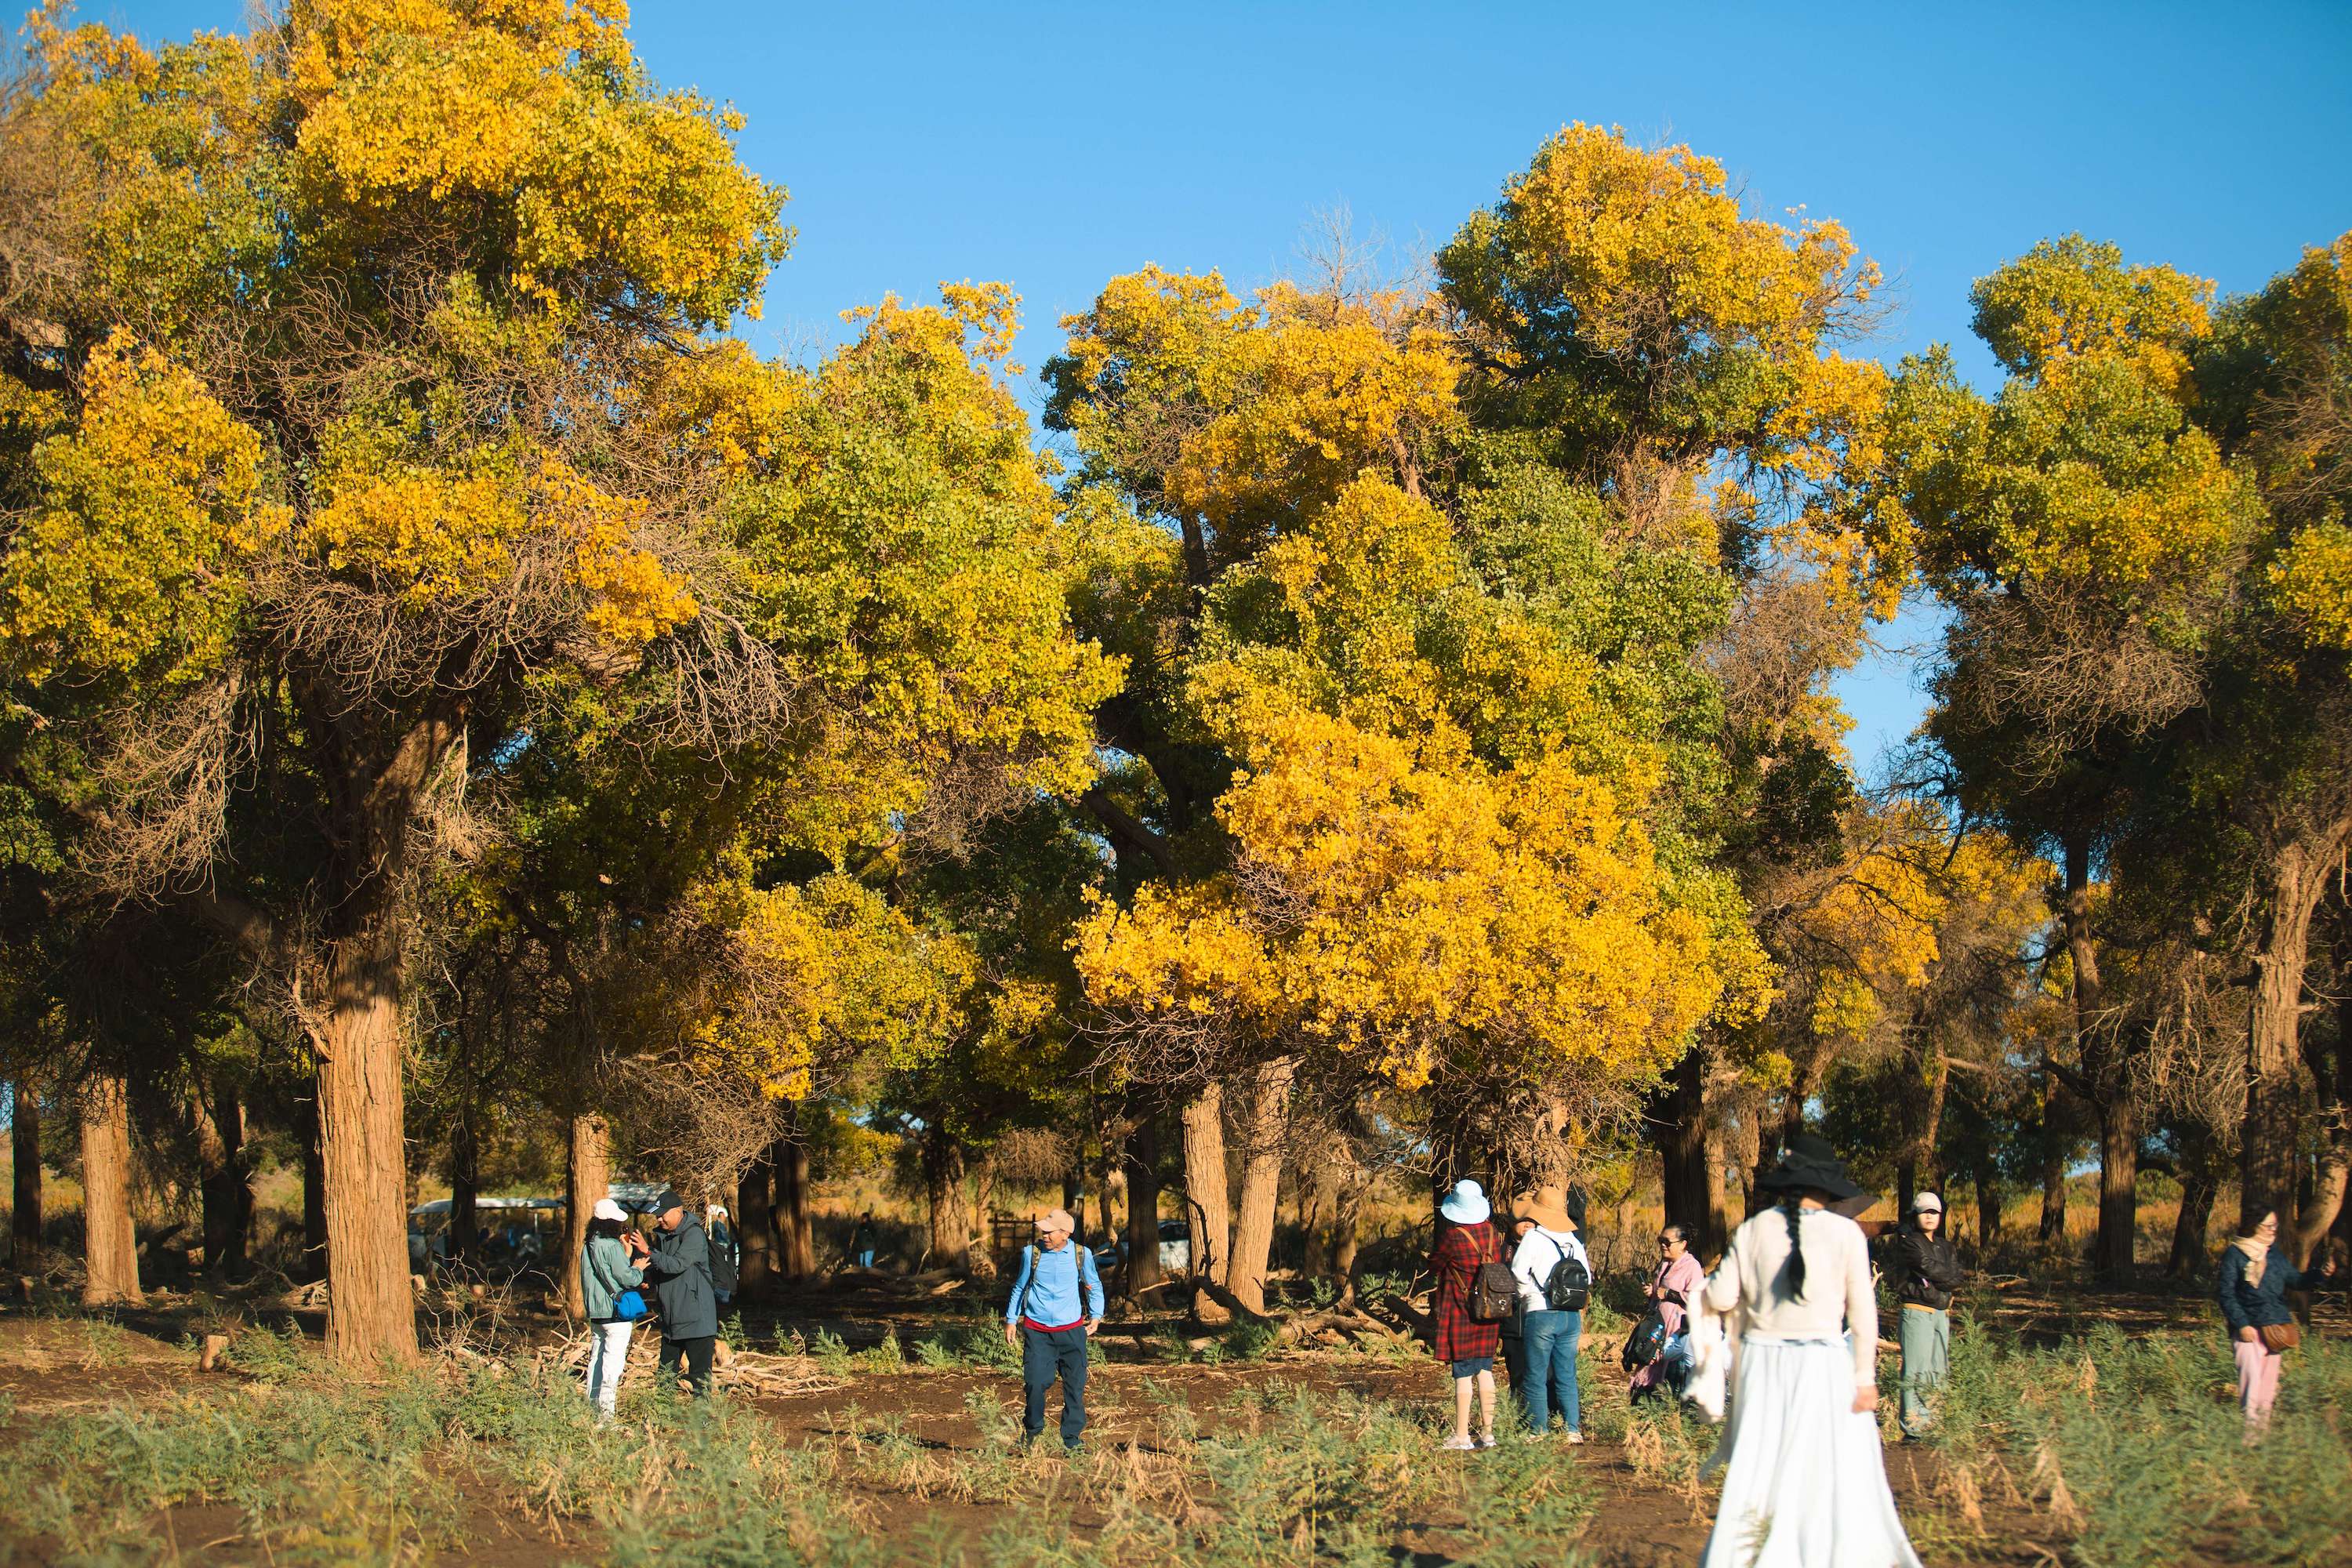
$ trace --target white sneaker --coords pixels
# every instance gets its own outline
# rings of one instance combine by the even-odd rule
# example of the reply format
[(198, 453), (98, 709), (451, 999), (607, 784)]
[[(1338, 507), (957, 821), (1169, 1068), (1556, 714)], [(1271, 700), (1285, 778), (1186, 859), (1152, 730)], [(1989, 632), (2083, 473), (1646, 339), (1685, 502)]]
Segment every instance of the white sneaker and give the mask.
[(1481, 1450), (1491, 1449), (1497, 1446), (1497, 1440), (1493, 1431), (1486, 1431), (1478, 1435), (1475, 1441), (1475, 1447)]
[(1565, 1432), (1562, 1436), (1562, 1441), (1571, 1445), (1581, 1445), (1585, 1440), (1580, 1431), (1571, 1430)]
[(1451, 1436), (1446, 1438), (1442, 1445), (1442, 1449), (1449, 1451), (1472, 1451), (1477, 1447), (1475, 1441), (1467, 1436)]

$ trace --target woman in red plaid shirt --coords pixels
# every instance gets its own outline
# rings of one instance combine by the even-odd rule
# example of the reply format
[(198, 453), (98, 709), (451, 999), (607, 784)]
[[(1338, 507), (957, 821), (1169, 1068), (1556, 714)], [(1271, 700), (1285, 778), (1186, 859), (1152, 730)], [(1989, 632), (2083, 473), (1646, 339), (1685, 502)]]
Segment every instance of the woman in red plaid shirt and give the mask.
[[(1434, 1312), (1436, 1358), (1449, 1366), (1454, 1380), (1455, 1415), (1454, 1432), (1443, 1446), (1449, 1450), (1495, 1447), (1496, 1393), (1493, 1367), (1499, 1342), (1499, 1323), (1476, 1321), (1468, 1313), (1472, 1289), (1480, 1264), (1504, 1259), (1503, 1241), (1489, 1219), (1492, 1208), (1477, 1182), (1465, 1179), (1439, 1205), (1444, 1222), (1429, 1267), (1436, 1280)], [(1475, 1441), (1470, 1432), (1474, 1391), (1483, 1406), (1483, 1424)]]

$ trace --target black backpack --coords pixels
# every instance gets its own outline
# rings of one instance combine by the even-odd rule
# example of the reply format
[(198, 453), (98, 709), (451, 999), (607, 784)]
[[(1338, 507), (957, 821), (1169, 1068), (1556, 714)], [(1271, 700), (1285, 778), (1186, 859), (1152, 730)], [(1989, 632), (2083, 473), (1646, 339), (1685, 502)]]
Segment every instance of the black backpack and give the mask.
[(1580, 1259), (1567, 1253), (1558, 1241), (1547, 1236), (1561, 1258), (1545, 1279), (1542, 1290), (1548, 1310), (1582, 1311), (1589, 1303), (1591, 1280), (1589, 1269)]
[(1663, 1352), (1668, 1335), (1661, 1315), (1654, 1308), (1648, 1311), (1629, 1334), (1621, 1354), (1622, 1364), (1626, 1372), (1637, 1372), (1655, 1362)]
[(709, 1273), (715, 1291), (731, 1293), (737, 1289), (740, 1279), (740, 1270), (731, 1242), (725, 1244), (719, 1242), (706, 1227), (705, 1241)]

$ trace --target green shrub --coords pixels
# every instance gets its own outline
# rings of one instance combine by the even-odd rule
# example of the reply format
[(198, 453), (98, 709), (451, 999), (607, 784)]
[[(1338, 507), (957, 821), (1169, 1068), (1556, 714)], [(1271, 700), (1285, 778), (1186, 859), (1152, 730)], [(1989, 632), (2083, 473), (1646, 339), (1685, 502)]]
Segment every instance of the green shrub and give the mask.
[(1976, 1490), (2015, 1488), (2074, 1538), (2071, 1555), (2086, 1568), (2155, 1568), (2195, 1558), (2307, 1568), (2344, 1561), (2352, 1551), (2352, 1486), (2346, 1485), (2347, 1436), (2343, 1412), (2352, 1401), (2352, 1346), (2322, 1341), (2290, 1358), (2279, 1407), (2261, 1443), (2249, 1447), (2234, 1397), (2234, 1370), (2219, 1336), (2129, 1336), (2110, 1326), (2054, 1349), (2033, 1349), (1964, 1322), (1955, 1333), (1950, 1380), (1938, 1397), (1935, 1441)]
[(289, 1320), (276, 1331), (265, 1324), (256, 1324), (233, 1336), (222, 1358), (233, 1369), (265, 1384), (285, 1384), (298, 1379), (310, 1370), (306, 1350), (307, 1342), (298, 1324)]

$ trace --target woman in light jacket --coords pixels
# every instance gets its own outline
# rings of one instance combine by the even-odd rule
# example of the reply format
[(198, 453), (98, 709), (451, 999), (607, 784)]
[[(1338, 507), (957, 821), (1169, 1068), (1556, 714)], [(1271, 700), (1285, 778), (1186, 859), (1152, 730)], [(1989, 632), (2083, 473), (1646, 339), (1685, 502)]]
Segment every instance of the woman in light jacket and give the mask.
[(608, 1197), (595, 1204), (582, 1252), (580, 1271), (584, 1311), (592, 1329), (592, 1344), (584, 1377), (585, 1393), (604, 1420), (612, 1420), (635, 1320), (615, 1316), (618, 1297), (643, 1285), (643, 1243), (617, 1203)]
[(1582, 1444), (1577, 1365), (1582, 1325), (1582, 1310), (1555, 1310), (1549, 1303), (1545, 1288), (1560, 1264), (1572, 1260), (1589, 1282), (1591, 1266), (1561, 1187), (1548, 1185), (1517, 1199), (1517, 1213), (1534, 1220), (1535, 1227), (1517, 1242), (1510, 1265), (1517, 1284), (1527, 1379), (1520, 1399), (1530, 1436), (1548, 1437), (1551, 1415), (1560, 1416), (1565, 1443)]
[(1877, 1313), (1865, 1239), (1860, 1226), (1825, 1205), (1861, 1195), (1823, 1140), (1801, 1134), (1759, 1184), (1779, 1201), (1743, 1223), (1703, 1295), (1711, 1311), (1736, 1314), (1737, 1384), (1726, 1436), (1706, 1468), (1724, 1471), (1724, 1489), (1702, 1568), (1918, 1568), (1886, 1481), (1876, 1411)]

